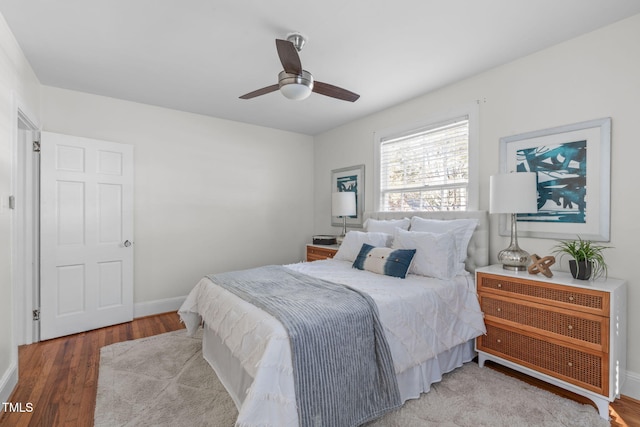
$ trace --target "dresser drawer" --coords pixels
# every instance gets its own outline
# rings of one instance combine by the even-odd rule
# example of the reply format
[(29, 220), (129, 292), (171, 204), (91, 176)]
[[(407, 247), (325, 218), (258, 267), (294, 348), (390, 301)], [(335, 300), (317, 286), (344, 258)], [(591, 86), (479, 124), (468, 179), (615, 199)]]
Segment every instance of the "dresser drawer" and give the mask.
[(337, 249), (329, 247), (323, 248), (325, 247), (312, 246), (308, 245), (307, 248), (306, 257), (307, 261), (312, 261), (321, 260), (329, 258), (333, 258), (333, 256), (337, 253)]
[(520, 299), (567, 308), (579, 311), (609, 317), (609, 293), (600, 291), (576, 287), (561, 286), (547, 283), (537, 282), (536, 281), (496, 275), (478, 274), (478, 292), (480, 293), (484, 291), (504, 295), (511, 295)]
[(487, 334), (478, 338), (477, 345), (478, 350), (487, 352), (546, 374), (595, 392), (604, 396), (608, 395), (608, 378), (607, 364), (605, 359), (606, 355), (588, 352), (558, 344), (536, 336), (504, 328), (487, 321)]
[(485, 316), (495, 322), (511, 322), (513, 326), (544, 335), (553, 334), (558, 339), (584, 346), (597, 351), (608, 352), (608, 341), (609, 319), (605, 317), (587, 314), (529, 302), (524, 302), (485, 293), (480, 295), (481, 308)]

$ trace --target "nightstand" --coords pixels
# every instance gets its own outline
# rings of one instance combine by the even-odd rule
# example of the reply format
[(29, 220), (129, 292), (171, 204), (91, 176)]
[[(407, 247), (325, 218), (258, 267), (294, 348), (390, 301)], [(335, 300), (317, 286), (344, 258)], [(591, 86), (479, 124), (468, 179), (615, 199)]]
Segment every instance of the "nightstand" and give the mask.
[(514, 272), (503, 269), (500, 264), (476, 269), (476, 287), (488, 334), (476, 338), (479, 366), (483, 367), (486, 360), (490, 360), (589, 398), (595, 403), (602, 418), (609, 419), (608, 405), (619, 395), (626, 368), (626, 281), (611, 278), (587, 281), (573, 279), (569, 273), (555, 272), (553, 278), (521, 272)]
[(312, 261), (321, 260), (331, 258), (337, 253), (339, 246), (337, 245), (321, 245), (307, 244), (306, 249), (306, 261)]

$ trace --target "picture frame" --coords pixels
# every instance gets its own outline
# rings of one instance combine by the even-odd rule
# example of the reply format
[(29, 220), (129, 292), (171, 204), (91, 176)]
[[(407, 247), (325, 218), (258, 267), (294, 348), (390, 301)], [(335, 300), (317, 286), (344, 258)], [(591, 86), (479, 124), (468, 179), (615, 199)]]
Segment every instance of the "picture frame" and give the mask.
[[(587, 240), (608, 242), (610, 238), (610, 162), (611, 140), (611, 117), (577, 123), (500, 138), (500, 172), (537, 172), (538, 212), (531, 214), (518, 214), (518, 236), (523, 237), (545, 238), (561, 240), (581, 238)], [(507, 215), (501, 215), (499, 230), (501, 236), (511, 235)]]
[[(363, 227), (364, 196), (365, 164), (331, 170), (331, 193), (338, 191), (352, 191), (356, 192), (356, 210), (357, 214), (346, 218), (346, 222), (347, 226), (361, 228)], [(331, 222), (331, 226), (342, 227), (343, 221), (341, 217), (332, 216)]]

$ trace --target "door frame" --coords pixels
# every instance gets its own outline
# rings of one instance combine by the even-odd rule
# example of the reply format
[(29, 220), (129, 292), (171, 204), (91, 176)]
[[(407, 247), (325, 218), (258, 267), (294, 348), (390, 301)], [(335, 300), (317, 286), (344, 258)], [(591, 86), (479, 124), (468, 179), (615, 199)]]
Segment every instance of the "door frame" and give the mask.
[(19, 345), (28, 344), (39, 341), (39, 322), (33, 320), (33, 313), (39, 302), (39, 234), (38, 230), (39, 220), (39, 163), (32, 154), (31, 141), (25, 141), (22, 132), (39, 132), (40, 126), (37, 118), (14, 93), (13, 100), (13, 143), (12, 178), (11, 191), (15, 198), (15, 207), (12, 211), (12, 272), (14, 341), (13, 346), (16, 352)]

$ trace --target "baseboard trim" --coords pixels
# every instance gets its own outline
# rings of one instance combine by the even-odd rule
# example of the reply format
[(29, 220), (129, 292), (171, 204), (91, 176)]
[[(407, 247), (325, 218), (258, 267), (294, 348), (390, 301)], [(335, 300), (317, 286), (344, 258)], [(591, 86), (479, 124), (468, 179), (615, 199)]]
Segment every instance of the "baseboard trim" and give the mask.
[(139, 303), (134, 303), (134, 318), (149, 316), (178, 310), (186, 298), (186, 296), (179, 297), (157, 300)]
[(632, 398), (640, 401), (640, 374), (626, 370), (626, 379), (621, 390), (621, 394)]
[[(8, 402), (11, 395), (18, 382), (18, 370), (17, 363), (12, 363), (12, 364), (3, 375), (0, 381), (0, 402)], [(0, 408), (0, 412), (2, 412), (3, 408)]]

